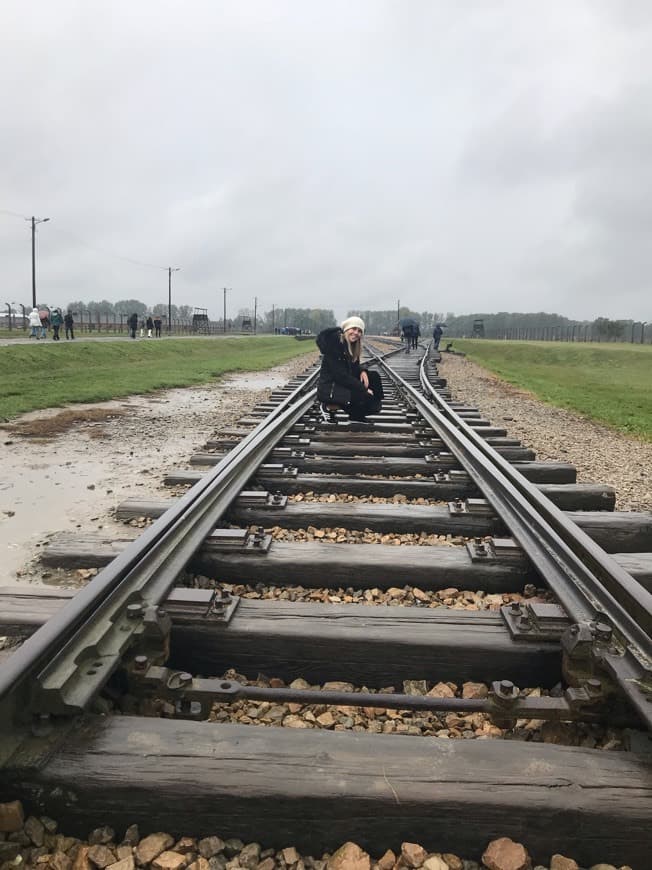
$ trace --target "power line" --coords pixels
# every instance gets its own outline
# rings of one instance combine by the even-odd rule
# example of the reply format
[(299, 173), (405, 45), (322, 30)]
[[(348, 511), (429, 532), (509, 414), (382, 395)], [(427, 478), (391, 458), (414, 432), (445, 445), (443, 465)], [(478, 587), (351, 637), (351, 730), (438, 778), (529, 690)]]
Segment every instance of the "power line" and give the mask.
[[(80, 245), (96, 252), (117, 260), (129, 263), (133, 265), (149, 268), (153, 268), (167, 271), (168, 267), (139, 260), (130, 257), (126, 257), (95, 245), (89, 243), (71, 231), (63, 229), (59, 226), (51, 227), (52, 230), (70, 238)], [(7, 209), (0, 209), (0, 213), (10, 216), (22, 219), (30, 220), (30, 218)]]
[(99, 253), (101, 253), (114, 259), (130, 263), (139, 266), (167, 271), (169, 267), (155, 264), (120, 255), (113, 252), (89, 243), (70, 231), (64, 230), (57, 226), (56, 231), (72, 239), (82, 246)]
[(0, 209), (0, 213), (14, 217), (22, 219), (29, 219), (24, 215), (5, 209)]

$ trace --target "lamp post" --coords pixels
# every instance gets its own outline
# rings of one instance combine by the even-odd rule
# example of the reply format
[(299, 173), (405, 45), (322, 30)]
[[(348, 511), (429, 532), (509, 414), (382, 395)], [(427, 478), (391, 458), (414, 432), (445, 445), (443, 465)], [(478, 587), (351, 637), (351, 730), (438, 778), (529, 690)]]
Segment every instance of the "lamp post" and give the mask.
[(645, 337), (645, 331), (647, 323), (648, 322), (641, 322), (641, 336), (640, 343), (644, 345)]
[(224, 287), (223, 290), (223, 332), (226, 333), (226, 297), (227, 291), (233, 289)]
[(24, 330), (26, 330), (27, 326), (27, 321), (26, 308), (21, 302), (20, 306), (22, 311), (23, 329)]
[(8, 327), (11, 332), (12, 329), (12, 304), (15, 304), (13, 303), (7, 302), (4, 304), (6, 304), (8, 311)]
[(168, 336), (171, 332), (172, 316), (171, 310), (172, 304), (171, 300), (172, 296), (171, 285), (172, 276), (172, 272), (180, 271), (182, 269), (179, 267), (168, 267), (168, 279), (169, 277), (168, 286)]
[(30, 218), (26, 218), (26, 220), (31, 221), (32, 245), (32, 304), (33, 308), (37, 308), (36, 295), (36, 269), (35, 246), (36, 226), (37, 224), (46, 222), (50, 220), (50, 218), (37, 219), (33, 216)]

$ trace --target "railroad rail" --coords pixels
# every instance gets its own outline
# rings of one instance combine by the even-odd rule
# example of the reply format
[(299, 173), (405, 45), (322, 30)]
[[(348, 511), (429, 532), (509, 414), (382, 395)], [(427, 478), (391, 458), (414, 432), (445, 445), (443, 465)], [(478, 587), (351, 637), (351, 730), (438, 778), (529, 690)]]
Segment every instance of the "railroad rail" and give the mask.
[[(101, 567), (100, 573), (77, 594), (0, 592), (0, 626), (25, 638), (0, 668), (1, 796), (18, 796), (84, 831), (97, 822), (151, 824), (152, 805), (157, 804), (156, 825), (186, 833), (206, 831), (215, 816), (236, 837), (326, 847), (347, 838), (378, 848), (403, 839), (444, 842), (451, 852), (484, 845), (495, 832), (526, 837), (534, 854), (544, 851), (553, 818), (560, 847), (590, 863), (594, 846), (634, 865), (649, 851), (650, 745), (646, 729), (652, 728), (652, 521), (649, 515), (617, 515), (609, 487), (577, 485), (572, 465), (537, 462), (535, 454), (469, 407), (454, 402), (437, 369), (438, 354), (423, 348), (415, 354), (373, 352), (372, 362), (382, 374), (388, 401), (370, 425), (322, 423), (316, 411), (316, 369), (276, 394), (190, 459), (196, 469), (168, 475), (167, 484), (192, 486), (177, 500), (122, 505), (120, 517), (149, 516), (153, 523), (136, 538), (121, 541), (58, 536), (43, 555), (49, 565)], [(217, 708), (242, 703), (411, 712), (432, 716), (485, 717), (506, 727), (518, 720), (564, 722), (621, 728), (629, 751), (617, 752), (510, 740), (447, 740), (313, 729), (263, 728), (209, 721)], [(279, 600), (237, 596), (232, 587), (390, 589), (409, 583), (427, 593), (454, 586), (506, 597), (498, 610), (476, 611)], [(460, 539), (439, 547), (282, 541), (270, 528), (448, 535)], [(486, 690), (456, 697), (451, 690), (414, 691), (415, 683), (443, 685), (486, 683)], [(304, 493), (347, 493), (352, 501), (290, 501)], [(514, 594), (527, 583), (545, 587), (548, 597)], [(164, 705), (168, 719), (141, 715)], [(238, 673), (273, 675), (274, 681), (237, 677)]]

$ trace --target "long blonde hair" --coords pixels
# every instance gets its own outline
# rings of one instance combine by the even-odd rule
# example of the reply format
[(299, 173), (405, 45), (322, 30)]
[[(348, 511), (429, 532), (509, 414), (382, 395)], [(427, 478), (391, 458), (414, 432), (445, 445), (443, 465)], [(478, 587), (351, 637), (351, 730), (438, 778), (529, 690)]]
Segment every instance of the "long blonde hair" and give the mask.
[(363, 333), (361, 333), (357, 342), (355, 342), (353, 346), (347, 337), (346, 332), (342, 332), (341, 340), (347, 347), (348, 353), (353, 362), (359, 362), (361, 357)]

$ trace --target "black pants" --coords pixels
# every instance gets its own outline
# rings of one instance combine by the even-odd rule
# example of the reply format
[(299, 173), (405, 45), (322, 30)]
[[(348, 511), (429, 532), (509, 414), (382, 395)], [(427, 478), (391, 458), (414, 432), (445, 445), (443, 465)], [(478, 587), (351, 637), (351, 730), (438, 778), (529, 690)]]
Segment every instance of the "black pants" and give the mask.
[(157, 325), (155, 322), (155, 337), (161, 337), (161, 325)]
[(53, 340), (57, 341), (61, 340), (60, 339), (59, 333), (60, 325), (54, 325), (53, 328)]
[(351, 402), (344, 410), (348, 413), (351, 420), (358, 421), (364, 420), (368, 414), (376, 414), (380, 412), (384, 396), (380, 374), (375, 371), (368, 371), (369, 383), (369, 389), (373, 390), (373, 395), (353, 393)]
[(70, 327), (66, 326), (65, 330), (66, 334), (66, 339), (74, 339), (74, 333), (73, 328), (71, 325)]

